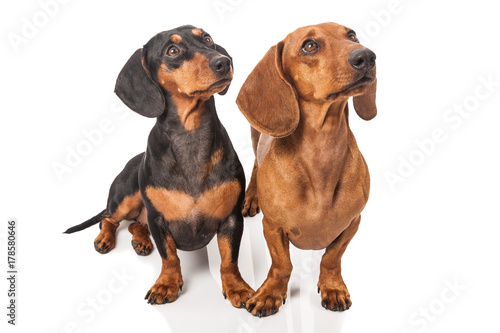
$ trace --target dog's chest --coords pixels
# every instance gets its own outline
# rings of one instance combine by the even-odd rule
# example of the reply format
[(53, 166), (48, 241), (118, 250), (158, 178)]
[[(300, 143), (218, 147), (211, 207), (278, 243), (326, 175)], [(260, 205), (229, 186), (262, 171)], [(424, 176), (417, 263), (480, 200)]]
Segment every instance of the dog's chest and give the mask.
[(318, 173), (319, 168), (308, 167), (282, 159), (287, 157), (280, 157), (272, 158), (272, 153), (269, 158), (264, 159), (257, 176), (259, 202), (265, 217), (268, 222), (283, 229), (292, 243), (298, 248), (319, 250), (325, 248), (339, 236), (341, 232), (347, 228), (353, 219), (360, 214), (368, 199), (369, 183), (368, 171), (360, 153), (347, 157), (342, 168), (333, 168), (328, 175)]
[(211, 187), (195, 198), (186, 192), (175, 190), (169, 190), (165, 188), (157, 188), (152, 186), (148, 186), (145, 191), (148, 198), (154, 206), (163, 216), (168, 221), (196, 221), (201, 218), (205, 217), (223, 220), (227, 218), (232, 211), (237, 202), (241, 189), (240, 184), (238, 180), (233, 180)]

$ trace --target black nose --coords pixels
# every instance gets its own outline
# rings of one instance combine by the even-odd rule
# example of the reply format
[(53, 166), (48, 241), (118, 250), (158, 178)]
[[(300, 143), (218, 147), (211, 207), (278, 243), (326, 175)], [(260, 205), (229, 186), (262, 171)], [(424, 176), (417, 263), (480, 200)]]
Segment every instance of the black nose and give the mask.
[(376, 57), (375, 53), (370, 50), (366, 48), (362, 48), (364, 49), (359, 49), (352, 52), (348, 60), (351, 66), (356, 70), (360, 72), (365, 73), (372, 69), (375, 65), (375, 61)]
[(219, 56), (214, 58), (213, 58), (210, 63), (210, 68), (215, 72), (219, 74), (223, 75), (227, 74), (230, 70), (231, 66), (231, 61), (228, 57), (224, 56)]

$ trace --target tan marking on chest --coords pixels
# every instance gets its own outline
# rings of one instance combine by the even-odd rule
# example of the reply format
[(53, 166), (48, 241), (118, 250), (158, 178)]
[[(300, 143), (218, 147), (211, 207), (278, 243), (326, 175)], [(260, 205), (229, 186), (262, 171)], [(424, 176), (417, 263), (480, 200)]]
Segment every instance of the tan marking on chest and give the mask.
[(237, 202), (241, 189), (239, 182), (235, 180), (213, 187), (206, 191), (199, 197), (195, 199), (190, 195), (180, 191), (157, 188), (150, 186), (146, 187), (146, 194), (158, 211), (163, 214), (164, 218), (169, 221), (179, 220), (183, 220), (200, 215), (211, 217), (223, 220), (229, 216)]

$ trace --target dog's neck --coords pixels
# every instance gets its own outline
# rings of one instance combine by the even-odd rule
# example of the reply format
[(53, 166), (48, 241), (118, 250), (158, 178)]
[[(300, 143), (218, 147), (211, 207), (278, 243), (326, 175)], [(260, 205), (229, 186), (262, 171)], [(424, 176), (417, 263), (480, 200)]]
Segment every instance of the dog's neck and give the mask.
[(193, 98), (187, 99), (181, 101), (177, 98), (175, 99), (170, 96), (165, 96), (167, 103), (166, 111), (158, 118), (155, 127), (156, 136), (161, 135), (166, 135), (166, 141), (174, 147), (184, 142), (182, 145), (184, 152), (187, 148), (195, 153), (199, 151), (210, 150), (210, 146), (216, 138), (218, 131), (219, 122), (215, 109), (215, 105), (213, 95), (207, 99), (197, 99)]
[(313, 173), (319, 175), (326, 174), (331, 175), (333, 171), (339, 173), (342, 169), (342, 165), (348, 152), (351, 139), (351, 133), (349, 128), (345, 111), (347, 100), (339, 101), (328, 104), (320, 104), (299, 100), (300, 116), (301, 118), (297, 128), (291, 135), (280, 140), (291, 149), (297, 157), (301, 159), (306, 167), (323, 172)]
[(326, 140), (329, 146), (343, 143), (336, 141), (330, 141), (335, 138), (345, 137), (349, 132), (349, 128), (347, 120), (347, 116), (344, 111), (347, 104), (347, 99), (330, 103), (318, 103), (307, 101), (299, 99), (300, 121), (296, 130), (289, 136), (295, 140), (299, 139), (301, 142), (313, 140), (319, 143)]
[(175, 115), (177, 115), (179, 121), (186, 131), (191, 132), (195, 130), (200, 126), (202, 118), (206, 110), (209, 109), (208, 104), (213, 103), (213, 96), (190, 96), (180, 93), (176, 94), (172, 94), (168, 97), (171, 101), (166, 114), (174, 116), (172, 119), (176, 119)]

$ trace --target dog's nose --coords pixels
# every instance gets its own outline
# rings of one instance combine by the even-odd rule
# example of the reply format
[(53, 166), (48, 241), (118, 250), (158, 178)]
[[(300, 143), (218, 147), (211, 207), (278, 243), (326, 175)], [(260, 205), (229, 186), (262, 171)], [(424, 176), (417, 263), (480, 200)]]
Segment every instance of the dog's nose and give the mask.
[(215, 72), (219, 74), (224, 75), (228, 73), (230, 69), (231, 65), (231, 61), (228, 57), (224, 56), (219, 56), (211, 60), (210, 64), (210, 68)]
[(364, 49), (359, 49), (352, 52), (348, 60), (351, 66), (356, 70), (360, 72), (365, 73), (372, 69), (375, 65), (375, 61), (376, 57), (375, 53), (369, 49), (363, 48)]

